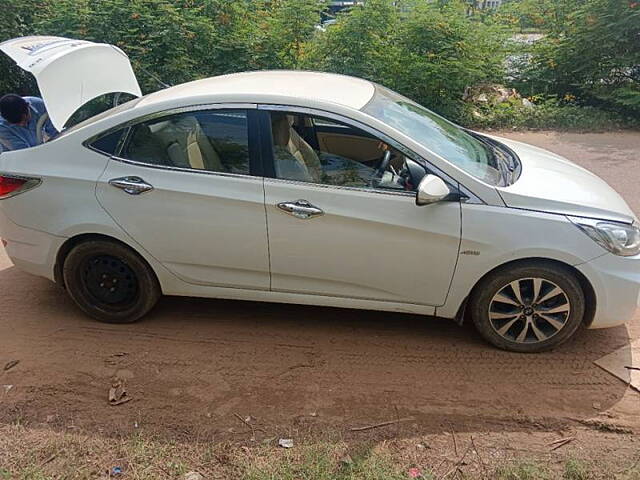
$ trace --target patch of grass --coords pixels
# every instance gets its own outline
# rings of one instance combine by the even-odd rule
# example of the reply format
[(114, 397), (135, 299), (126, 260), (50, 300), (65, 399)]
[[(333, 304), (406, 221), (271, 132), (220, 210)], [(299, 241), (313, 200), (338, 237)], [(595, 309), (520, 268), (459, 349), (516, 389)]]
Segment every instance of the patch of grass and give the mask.
[(580, 460), (574, 459), (569, 459), (565, 464), (563, 476), (564, 480), (588, 480), (592, 477), (588, 464)]
[[(383, 480), (407, 480), (407, 473), (401, 471), (388, 453), (379, 451), (374, 448), (362, 449), (358, 452), (347, 453), (343, 446), (332, 444), (324, 443), (310, 446), (301, 446), (296, 449), (281, 451), (266, 450), (249, 465), (246, 471), (246, 480)], [(422, 478), (427, 479), (432, 478), (429, 472), (423, 472)], [(343, 460), (348, 457), (348, 461)]]
[(619, 475), (615, 476), (616, 480), (640, 480), (640, 466), (635, 465), (623, 471)]
[(496, 474), (496, 480), (549, 480), (550, 476), (548, 471), (544, 466), (539, 463), (527, 460), (523, 460), (505, 465), (497, 469)]
[[(124, 478), (132, 480), (156, 480), (161, 478), (182, 479), (187, 472), (197, 471), (207, 478), (230, 478), (245, 480), (407, 480), (410, 463), (394, 456), (394, 452), (384, 443), (361, 443), (351, 446), (343, 442), (296, 442), (293, 449), (282, 449), (272, 444), (248, 447), (230, 443), (207, 443), (189, 442), (185, 443), (163, 440), (141, 433), (115, 438), (56, 432), (12, 426), (0, 427), (0, 479), (47, 480), (62, 478), (69, 480), (91, 480), (106, 478), (115, 466), (120, 468)], [(420, 467), (421, 479), (432, 480), (432, 476), (425, 468)]]

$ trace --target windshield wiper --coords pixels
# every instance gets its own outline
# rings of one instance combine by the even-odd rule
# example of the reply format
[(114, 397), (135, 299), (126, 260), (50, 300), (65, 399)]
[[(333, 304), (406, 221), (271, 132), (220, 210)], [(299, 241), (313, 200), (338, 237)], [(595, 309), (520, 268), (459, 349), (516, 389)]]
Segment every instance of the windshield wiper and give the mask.
[(494, 140), (474, 132), (468, 131), (468, 133), (485, 145), (490, 153), (492, 160), (497, 164), (505, 187), (513, 183), (517, 177), (518, 173), (518, 162), (516, 154), (510, 149), (502, 144)]

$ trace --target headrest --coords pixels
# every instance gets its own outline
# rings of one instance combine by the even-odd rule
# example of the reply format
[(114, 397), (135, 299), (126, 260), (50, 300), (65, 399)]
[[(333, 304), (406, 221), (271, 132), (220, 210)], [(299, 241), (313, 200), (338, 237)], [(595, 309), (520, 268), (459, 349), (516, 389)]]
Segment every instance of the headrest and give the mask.
[(272, 131), (274, 143), (279, 146), (287, 146), (291, 137), (291, 129), (295, 119), (293, 116), (288, 115), (281, 113), (272, 113)]
[(164, 129), (169, 125), (170, 125), (170, 121), (166, 120), (158, 122), (157, 122), (150, 125), (149, 126), (151, 133), (156, 133), (163, 130)]

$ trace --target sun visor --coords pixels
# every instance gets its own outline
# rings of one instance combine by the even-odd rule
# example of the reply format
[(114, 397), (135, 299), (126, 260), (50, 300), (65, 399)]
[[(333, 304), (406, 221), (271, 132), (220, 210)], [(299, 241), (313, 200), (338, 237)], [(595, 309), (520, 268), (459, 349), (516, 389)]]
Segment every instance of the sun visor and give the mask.
[(6, 41), (0, 44), (0, 50), (14, 60), (20, 68), (32, 74), (37, 82), (52, 123), (60, 131), (69, 119), (81, 106), (95, 98), (108, 93), (126, 93), (140, 97), (141, 91), (127, 55), (120, 49), (111, 45), (59, 37), (31, 36)]

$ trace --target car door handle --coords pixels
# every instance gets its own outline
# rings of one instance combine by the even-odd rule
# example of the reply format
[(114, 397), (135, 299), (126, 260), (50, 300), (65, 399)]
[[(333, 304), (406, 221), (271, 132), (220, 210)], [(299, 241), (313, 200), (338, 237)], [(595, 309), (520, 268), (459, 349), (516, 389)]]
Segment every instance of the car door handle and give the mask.
[(145, 182), (142, 178), (135, 176), (131, 176), (129, 177), (124, 177), (116, 178), (109, 180), (109, 184), (117, 188), (122, 189), (126, 193), (132, 195), (137, 195), (153, 190), (153, 186)]
[(281, 210), (292, 215), (297, 218), (302, 219), (308, 219), (317, 216), (323, 215), (324, 211), (320, 208), (316, 207), (305, 200), (298, 200), (294, 202), (286, 202), (278, 203), (277, 207)]

